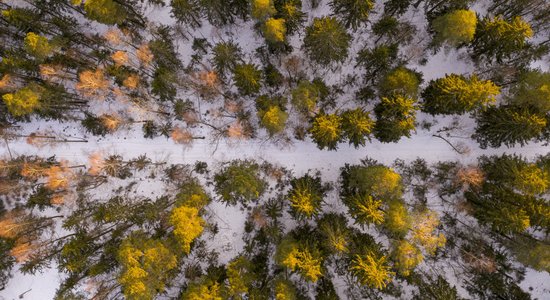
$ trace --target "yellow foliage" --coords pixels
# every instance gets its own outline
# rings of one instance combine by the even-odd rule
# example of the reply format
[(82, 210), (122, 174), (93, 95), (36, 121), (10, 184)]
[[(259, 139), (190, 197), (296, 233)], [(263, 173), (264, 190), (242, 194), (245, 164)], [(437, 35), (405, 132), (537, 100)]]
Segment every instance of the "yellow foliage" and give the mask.
[(396, 245), (393, 254), (394, 259), (395, 263), (395, 267), (398, 269), (400, 274), (404, 276), (409, 276), (411, 271), (419, 264), (423, 261), (424, 258), (420, 250), (412, 244), (406, 240), (400, 240)]
[(182, 300), (223, 300), (220, 289), (220, 285), (216, 282), (209, 281), (208, 281), (198, 283), (194, 283), (190, 284), (186, 291), (182, 296)]
[(517, 170), (515, 170), (514, 175), (514, 186), (521, 191), (529, 195), (533, 195), (545, 193), (550, 187), (550, 174), (547, 172), (541, 169), (535, 164), (529, 164)]
[(283, 42), (285, 39), (286, 30), (285, 21), (284, 19), (280, 19), (270, 18), (265, 22), (264, 27), (264, 35), (267, 40), (273, 42)]
[(299, 244), (289, 239), (285, 239), (280, 244), (277, 251), (277, 259), (279, 264), (293, 271), (297, 271), (302, 277), (311, 282), (316, 282), (322, 275), (322, 258), (320, 253), (317, 249), (302, 245)]
[(14, 116), (21, 116), (29, 114), (33, 112), (41, 107), (41, 97), (40, 93), (42, 88), (34, 84), (30, 84), (14, 93), (3, 94), (2, 98), (10, 113)]
[(350, 201), (352, 202), (350, 212), (355, 219), (360, 223), (375, 224), (382, 224), (384, 221), (384, 213), (381, 209), (382, 201), (373, 199), (373, 197), (369, 195), (354, 195)]
[(39, 59), (43, 59), (50, 55), (53, 51), (53, 46), (51, 46), (47, 38), (36, 34), (32, 32), (28, 32), (24, 40), (25, 50), (32, 55)]
[(286, 122), (288, 118), (288, 114), (280, 109), (279, 106), (271, 106), (268, 110), (263, 113), (261, 117), (261, 125), (267, 129), (270, 134), (274, 134), (282, 131), (285, 127)]
[(435, 232), (440, 223), (440, 222), (435, 211), (426, 210), (421, 212), (416, 213), (413, 217), (412, 230), (412, 240), (416, 243), (422, 246), (426, 251), (429, 255), (434, 255), (437, 249), (443, 247), (446, 242), (446, 237), (441, 233), (438, 234)]
[(433, 26), (436, 33), (435, 39), (440, 42), (446, 42), (453, 46), (458, 46), (463, 43), (468, 43), (472, 41), (476, 32), (477, 20), (476, 13), (471, 10), (456, 10), (436, 18), (433, 22)]
[(205, 223), (203, 219), (199, 216), (198, 209), (193, 207), (182, 206), (174, 209), (170, 217), (170, 223), (174, 228), (174, 234), (176, 239), (181, 246), (185, 254), (189, 254), (190, 250), (190, 246), (192, 242), (202, 234), (204, 228), (203, 227)]
[(377, 257), (372, 253), (369, 252), (365, 255), (356, 255), (351, 263), (350, 270), (359, 281), (361, 284), (366, 285), (372, 288), (381, 289), (385, 288), (386, 286), (391, 280), (394, 273), (390, 271), (390, 266), (386, 263), (387, 258), (385, 256)]
[(276, 13), (276, 9), (275, 8), (272, 0), (251, 0), (251, 14), (255, 19), (262, 20), (267, 18), (272, 15)]
[(400, 235), (404, 235), (408, 232), (411, 219), (406, 207), (403, 202), (398, 200), (394, 200), (389, 203), (388, 206), (385, 217), (384, 226), (392, 232)]

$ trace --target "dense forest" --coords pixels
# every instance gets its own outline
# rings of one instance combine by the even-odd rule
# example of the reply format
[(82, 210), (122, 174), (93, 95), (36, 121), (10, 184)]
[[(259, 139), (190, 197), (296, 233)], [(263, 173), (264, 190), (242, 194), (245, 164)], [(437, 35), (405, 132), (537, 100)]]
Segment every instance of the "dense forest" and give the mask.
[[(525, 281), (527, 272), (535, 272), (545, 280), (550, 278), (550, 41), (550, 2), (543, 0), (0, 0), (0, 291), (9, 295), (19, 277), (28, 276), (56, 285), (54, 299), (181, 299), (186, 300), (257, 299), (394, 299), (433, 300), (474, 299), (543, 299), (550, 296), (550, 282)], [(347, 148), (361, 153), (361, 159), (333, 165), (330, 160), (312, 169), (269, 160), (269, 155), (218, 159), (208, 153), (200, 160), (159, 157), (144, 150), (136, 157), (134, 141), (160, 148), (167, 143), (185, 153), (204, 143), (222, 154), (240, 143), (259, 145), (268, 152), (303, 151), (310, 144), (336, 158)], [(457, 159), (441, 160), (431, 153), (414, 153), (417, 159), (384, 156), (384, 162), (373, 158), (376, 144), (398, 148), (421, 134), (446, 147)], [(75, 157), (53, 149), (80, 149), (78, 145), (91, 145)], [(31, 290), (17, 296), (22, 299), (51, 299)], [(111, 142), (118, 151), (100, 148), (98, 143)], [(54, 269), (58, 279), (43, 274)], [(316, 153), (302, 153), (305, 160)], [(522, 149), (538, 147), (528, 153)]]

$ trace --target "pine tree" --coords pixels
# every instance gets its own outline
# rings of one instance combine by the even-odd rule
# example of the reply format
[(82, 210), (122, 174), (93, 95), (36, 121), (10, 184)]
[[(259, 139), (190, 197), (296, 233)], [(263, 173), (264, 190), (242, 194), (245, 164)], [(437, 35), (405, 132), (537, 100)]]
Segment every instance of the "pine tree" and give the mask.
[(34, 112), (42, 107), (41, 97), (42, 97), (43, 88), (36, 84), (31, 83), (25, 87), (20, 89), (14, 93), (8, 93), (3, 95), (2, 98), (9, 111), (13, 116), (17, 117), (26, 115), (30, 114)]
[(250, 0), (251, 2), (251, 13), (252, 17), (256, 19), (261, 21), (265, 20), (271, 16), (276, 13), (276, 11), (272, 0)]
[(162, 242), (155, 240), (142, 237), (137, 234), (124, 240), (121, 245), (118, 251), (117, 259), (123, 268), (118, 280), (122, 287), (123, 292), (127, 299), (151, 299), (158, 293), (164, 291), (169, 272), (177, 266), (177, 258)]
[(369, 113), (364, 110), (360, 108), (345, 111), (341, 114), (342, 120), (342, 126), (343, 134), (355, 148), (365, 145), (367, 139), (371, 140), (370, 139), (370, 135), (372, 131), (374, 125), (374, 121), (370, 118)]
[(248, 293), (251, 286), (255, 278), (255, 274), (253, 273), (254, 265), (251, 261), (244, 256), (238, 256), (227, 264), (227, 271), (229, 295), (237, 299), (241, 299), (243, 295)]
[(49, 56), (54, 53), (54, 47), (46, 37), (36, 34), (32, 32), (28, 32), (24, 40), (24, 47), (27, 52), (39, 60), (43, 60)]
[(524, 49), (528, 44), (527, 40), (533, 36), (533, 32), (530, 25), (520, 17), (514, 17), (510, 22), (498, 16), (494, 18), (485, 18), (479, 22), (476, 31), (475, 37), (472, 44), (473, 54), (474, 58), (479, 58), (484, 57), (490, 61), (502, 62), (504, 58), (509, 58), (513, 55)]
[(323, 241), (319, 243), (328, 253), (337, 254), (347, 253), (349, 250), (348, 248), (352, 240), (351, 230), (348, 228), (346, 216), (342, 214), (328, 213), (322, 216), (317, 223), (318, 229), (323, 239)]
[(397, 96), (383, 97), (380, 103), (376, 105), (374, 110), (377, 118), (374, 127), (374, 135), (379, 141), (388, 143), (391, 142), (398, 142), (403, 136), (407, 137), (411, 137), (411, 131), (415, 130), (416, 113), (417, 107), (414, 99), (398, 95)]
[(233, 78), (237, 87), (242, 95), (252, 95), (258, 93), (261, 87), (261, 79), (262, 73), (256, 65), (249, 63), (245, 63), (236, 65), (233, 71)]
[(278, 264), (298, 273), (306, 280), (315, 283), (323, 275), (322, 268), (323, 257), (318, 249), (312, 246), (295, 241), (287, 237), (281, 241), (277, 248), (275, 258)]
[(349, 213), (353, 218), (357, 224), (363, 225), (376, 224), (382, 224), (384, 221), (384, 213), (382, 210), (382, 204), (383, 204), (381, 200), (375, 200), (372, 196), (364, 194), (357, 194), (344, 198), (344, 204), (348, 207)]
[(433, 42), (436, 46), (445, 43), (453, 47), (457, 47), (461, 45), (470, 43), (474, 38), (477, 25), (477, 17), (474, 11), (470, 10), (456, 10), (445, 14), (433, 20), (431, 25), (435, 33)]
[(404, 276), (409, 276), (414, 269), (421, 263), (423, 262), (424, 258), (421, 251), (417, 247), (406, 240), (399, 240), (394, 244), (393, 248), (392, 257), (395, 263), (395, 267), (398, 271), (398, 273)]
[(170, 4), (171, 8), (171, 12), (172, 16), (178, 20), (179, 22), (187, 24), (193, 28), (201, 27), (201, 14), (199, 1), (195, 0), (171, 0)]
[(292, 103), (298, 110), (306, 115), (311, 113), (315, 110), (316, 106), (320, 99), (320, 93), (319, 88), (315, 84), (308, 81), (301, 81), (296, 88), (292, 90)]
[(274, 17), (276, 18), (285, 19), (286, 30), (289, 35), (294, 33), (301, 28), (305, 20), (306, 14), (302, 10), (302, 0), (275, 0), (274, 3), (277, 12)]
[(270, 18), (265, 21), (263, 28), (263, 34), (267, 41), (271, 43), (277, 43), (284, 42), (286, 33), (285, 20), (281, 19)]
[(384, 256), (378, 256), (371, 252), (360, 255), (355, 255), (350, 264), (350, 270), (360, 283), (371, 288), (384, 289), (391, 280), (394, 273), (390, 271), (390, 267), (387, 262), (387, 258)]
[(181, 246), (183, 253), (189, 254), (191, 250), (191, 243), (202, 234), (204, 228), (205, 222), (199, 215), (198, 209), (194, 207), (180, 206), (181, 207), (174, 208), (171, 214), (169, 221), (174, 228), (173, 233), (178, 244)]
[(313, 140), (317, 145), (320, 150), (326, 148), (329, 150), (336, 150), (338, 144), (342, 139), (342, 118), (335, 114), (328, 114), (321, 113), (314, 118), (312, 125), (309, 131)]
[(359, 165), (353, 166), (348, 166), (342, 169), (341, 177), (342, 179), (342, 194), (344, 197), (364, 194), (372, 196), (375, 199), (387, 202), (394, 199), (399, 199), (402, 197), (403, 187), (401, 176), (392, 169), (382, 165), (375, 164), (373, 165), (363, 166)]
[(522, 146), (534, 139), (539, 139), (547, 126), (547, 119), (542, 115), (529, 108), (515, 106), (505, 105), (497, 107), (490, 107), (483, 111), (476, 117), (477, 125), (475, 133), (472, 137), (479, 143), (481, 148), (485, 148), (488, 146), (495, 148), (505, 145), (509, 147), (519, 144)]
[(374, 9), (374, 2), (370, 0), (332, 0), (329, 5), (330, 5), (334, 14), (338, 16), (344, 22), (345, 28), (352, 28), (355, 30), (363, 23), (367, 23), (370, 11)]
[(318, 177), (312, 177), (307, 174), (305, 176), (291, 180), (291, 187), (292, 187), (287, 196), (290, 202), (291, 212), (297, 219), (310, 219), (318, 215), (321, 210), (321, 206), (323, 199), (324, 189), (321, 183), (321, 179)]
[(310, 59), (315, 62), (325, 66), (335, 63), (343, 62), (348, 56), (348, 51), (351, 41), (351, 37), (342, 25), (336, 18), (330, 17), (324, 17), (320, 18), (315, 18), (310, 26), (307, 27), (304, 40), (304, 48)]
[(221, 42), (216, 44), (213, 48), (213, 63), (218, 73), (225, 76), (228, 72), (232, 72), (241, 60), (241, 50), (239, 46), (233, 42), (229, 41), (230, 42)]
[(475, 74), (468, 78), (464, 76), (455, 74), (451, 74), (439, 79), (430, 81), (429, 85), (422, 93), (422, 97), (424, 101), (422, 105), (422, 111), (429, 113), (433, 115), (440, 114), (462, 114), (476, 109), (483, 108), (496, 102), (496, 98), (500, 93), (500, 88), (489, 80), (480, 80)]
[(416, 99), (418, 96), (418, 90), (420, 85), (422, 81), (422, 76), (418, 73), (404, 67), (398, 67), (390, 72), (383, 78), (379, 84), (379, 95), (382, 97), (389, 97), (398, 95), (409, 98)]
[(522, 106), (529, 106), (534, 108), (541, 112), (546, 113), (550, 112), (550, 73), (539, 70), (531, 70), (533, 71), (528, 71), (520, 75), (518, 82), (511, 90), (512, 95), (508, 101), (511, 104)]
[(87, 15), (87, 17), (98, 22), (109, 25), (122, 24), (127, 17), (127, 13), (123, 6), (112, 0), (86, 0), (84, 3), (84, 9)]
[(274, 106), (269, 107), (266, 111), (258, 110), (258, 117), (260, 120), (260, 125), (265, 128), (268, 132), (270, 136), (272, 136), (283, 131), (284, 131), (288, 117), (288, 113), (282, 110), (281, 110), (279, 106), (274, 105)]
[(220, 196), (222, 201), (229, 205), (235, 205), (239, 202), (245, 204), (250, 201), (258, 199), (263, 193), (266, 187), (266, 182), (260, 178), (259, 165), (254, 162), (246, 160), (234, 160), (221, 170), (214, 176), (215, 190)]

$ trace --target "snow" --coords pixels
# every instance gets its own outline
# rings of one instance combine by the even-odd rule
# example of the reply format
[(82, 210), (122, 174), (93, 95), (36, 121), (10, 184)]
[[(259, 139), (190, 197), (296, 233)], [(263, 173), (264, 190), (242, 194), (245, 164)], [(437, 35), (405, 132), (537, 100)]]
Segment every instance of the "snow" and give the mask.
[[(143, 138), (139, 126), (103, 138), (88, 136), (88, 143), (61, 143), (53, 147), (36, 148), (29, 145), (22, 139), (9, 141), (9, 151), (13, 156), (22, 155), (54, 156), (59, 160), (67, 160), (72, 164), (88, 164), (88, 155), (98, 151), (109, 154), (121, 154), (126, 160), (144, 154), (154, 161), (167, 161), (171, 163), (193, 164), (198, 161), (206, 161), (211, 168), (230, 160), (247, 158), (270, 162), (292, 170), (297, 177), (311, 170), (321, 170), (324, 181), (336, 183), (340, 168), (345, 164), (355, 164), (367, 157), (389, 165), (398, 158), (408, 162), (421, 157), (431, 164), (440, 161), (459, 161), (466, 165), (475, 162), (479, 156), (507, 153), (515, 153), (530, 158), (549, 153), (549, 148), (542, 144), (532, 143), (520, 148), (481, 149), (470, 139), (450, 139), (454, 142), (462, 142), (471, 150), (465, 155), (457, 154), (445, 141), (432, 136), (432, 131), (420, 130), (409, 139), (402, 139), (399, 143), (385, 144), (374, 140), (358, 150), (346, 144), (340, 144), (337, 151), (320, 150), (309, 140), (296, 142), (289, 146), (277, 145), (260, 140), (232, 141), (196, 140), (191, 147), (185, 147), (163, 137), (148, 140)], [(218, 223), (220, 230), (215, 239), (207, 241), (208, 245), (220, 250), (220, 262), (227, 262), (242, 250), (245, 212), (235, 207), (227, 207), (217, 201), (209, 205), (209, 211)], [(18, 299), (24, 293), (24, 299), (52, 299), (61, 276), (54, 266), (42, 273), (32, 276), (14, 272), (14, 277), (0, 294), (0, 300)], [(208, 24), (191, 33), (197, 37), (207, 37), (210, 43), (234, 38), (247, 55), (245, 59), (254, 60), (253, 53), (263, 42), (252, 29), (252, 22), (238, 21), (237, 25), (217, 30)], [(463, 58), (464, 51), (448, 50), (429, 57), (426, 65), (412, 64), (408, 66), (423, 73), (425, 82), (444, 76), (449, 73), (468, 74), (473, 72), (475, 66)], [(531, 294), (540, 299), (550, 299), (550, 274), (527, 269), (526, 279), (520, 285), (525, 290), (532, 288)], [(82, 130), (78, 124), (36, 120), (31, 123), (22, 124), (22, 133), (51, 128), (59, 131), (62, 127), (67, 136), (83, 136)], [(149, 9), (146, 14), (152, 21), (171, 26), (176, 21), (170, 17), (169, 7)], [(356, 71), (348, 67), (336, 73), (308, 67), (308, 73), (321, 73), (327, 82), (336, 83)], [(191, 50), (190, 41), (179, 40), (178, 49), (185, 65), (189, 62)], [(330, 15), (330, 10), (325, 0), (318, 8), (308, 14), (309, 24), (316, 17)], [(293, 54), (301, 54), (300, 47), (303, 37), (296, 35), (290, 39), (294, 49)], [(352, 45), (352, 54), (360, 50), (365, 41), (361, 38)], [(0, 157), (8, 156), (8, 147), (3, 143), (0, 147)], [(446, 125), (450, 119), (438, 118), (440, 127)], [(152, 185), (140, 181), (143, 191), (148, 190)], [(536, 62), (532, 65), (547, 69), (545, 62)], [(471, 121), (463, 117), (466, 127), (472, 127)], [(430, 120), (428, 116), (420, 115), (419, 120)]]

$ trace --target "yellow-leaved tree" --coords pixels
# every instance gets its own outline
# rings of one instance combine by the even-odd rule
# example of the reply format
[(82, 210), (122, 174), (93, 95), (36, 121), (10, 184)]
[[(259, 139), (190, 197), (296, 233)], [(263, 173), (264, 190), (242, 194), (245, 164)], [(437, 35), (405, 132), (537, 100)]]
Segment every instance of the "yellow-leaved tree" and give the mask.
[(392, 279), (394, 273), (390, 271), (390, 266), (388, 265), (386, 256), (378, 256), (371, 252), (369, 252), (362, 255), (355, 255), (351, 262), (350, 270), (360, 283), (369, 287), (379, 289), (384, 289)]
[(316, 247), (301, 243), (298, 242), (290, 238), (284, 238), (277, 248), (276, 259), (278, 264), (298, 273), (305, 279), (311, 282), (316, 282), (322, 275), (322, 263), (323, 259), (320, 252)]
[(2, 98), (9, 111), (12, 115), (16, 117), (31, 114), (42, 106), (41, 97), (41, 93), (43, 88), (35, 84), (30, 84), (25, 87), (20, 89), (14, 93), (8, 93), (3, 95)]
[(174, 228), (173, 235), (185, 254), (189, 254), (191, 249), (191, 243), (203, 233), (205, 221), (200, 217), (198, 208), (192, 207), (182, 206), (174, 208), (170, 217), (170, 223)]
[(266, 40), (273, 43), (282, 42), (285, 40), (286, 31), (285, 20), (278, 18), (270, 18), (265, 21), (263, 28), (263, 33)]

